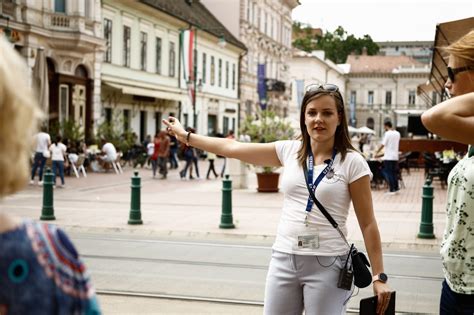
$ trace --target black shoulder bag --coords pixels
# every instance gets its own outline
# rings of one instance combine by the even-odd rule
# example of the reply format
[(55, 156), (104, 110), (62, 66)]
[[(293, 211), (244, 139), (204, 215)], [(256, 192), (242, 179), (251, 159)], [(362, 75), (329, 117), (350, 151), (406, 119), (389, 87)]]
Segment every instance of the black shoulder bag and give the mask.
[(306, 186), (313, 201), (325, 217), (338, 232), (350, 249), (350, 256), (352, 263), (352, 272), (347, 269), (347, 264), (348, 258), (344, 267), (340, 274), (338, 286), (347, 290), (350, 290), (353, 275), (355, 285), (360, 288), (364, 288), (368, 286), (372, 283), (372, 275), (368, 268), (370, 265), (364, 253), (358, 251), (354, 245), (355, 244), (350, 245), (342, 232), (339, 228), (337, 223), (327, 211), (324, 207), (316, 198), (311, 188), (309, 187), (307, 177), (307, 167), (305, 162), (303, 166)]

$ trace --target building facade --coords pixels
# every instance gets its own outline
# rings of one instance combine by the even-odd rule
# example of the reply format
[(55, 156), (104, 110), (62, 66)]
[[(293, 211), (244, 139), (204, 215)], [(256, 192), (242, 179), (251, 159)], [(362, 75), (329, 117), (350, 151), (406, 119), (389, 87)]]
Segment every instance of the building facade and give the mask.
[(101, 115), (100, 88), (101, 84), (100, 71), (103, 47), (101, 17), (101, 2), (97, 0), (74, 1), (68, 0), (34, 1), (6, 0), (0, 2), (0, 25), (26, 61), (31, 70), (33, 84), (37, 87), (41, 105), (48, 116), (50, 130), (55, 130), (68, 121), (74, 121), (87, 138), (93, 138), (93, 130)]
[(344, 70), (325, 57), (324, 51), (313, 51), (311, 54), (300, 50), (293, 50), (293, 56), (289, 63), (291, 85), (290, 88), (291, 95), (289, 116), (296, 130), (299, 129), (299, 112), (301, 107), (301, 103), (304, 95), (305, 87), (311, 84), (324, 84), (328, 83), (338, 85), (341, 95), (345, 95), (345, 90), (346, 80)]
[(426, 64), (430, 64), (432, 59), (433, 49), (433, 41), (388, 41), (386, 42), (376, 42), (380, 49), (379, 54), (386, 56), (406, 56), (411, 57), (417, 61)]
[(202, 0), (212, 13), (221, 20), (234, 35), (245, 44), (248, 50), (242, 61), (240, 69), (241, 73), (240, 82), (241, 93), (240, 98), (241, 104), (240, 111), (241, 117), (255, 113), (259, 107), (268, 107), (274, 109), (280, 116), (285, 117), (289, 115), (290, 93), (289, 89), (290, 83), (289, 63), (291, 59), (291, 33), (292, 25), (291, 12), (300, 3), (296, 0), (266, 0), (262, 1), (252, 0)]
[[(118, 122), (123, 125), (123, 130), (134, 130), (140, 140), (159, 131), (163, 128), (161, 121), (171, 115), (179, 117), (184, 126), (196, 127), (198, 133), (204, 134), (225, 133), (236, 126), (238, 111), (238, 71), (240, 56), (245, 50), (245, 46), (234, 38), (230, 34), (204, 7), (200, 2), (183, 0), (171, 2), (162, 0), (133, 2), (122, 0), (103, 0), (103, 13), (104, 37), (106, 44), (102, 74), (104, 116), (106, 120)], [(192, 55), (183, 50), (185, 40), (183, 36), (185, 30), (193, 30)], [(191, 55), (195, 65), (191, 70), (196, 72), (194, 77), (186, 73), (184, 60), (188, 61)], [(226, 45), (219, 45), (219, 41), (225, 41)]]
[(348, 111), (348, 117), (352, 118), (351, 124), (355, 127), (368, 126), (374, 130), (379, 137), (384, 133), (383, 126), (385, 120), (390, 119), (403, 136), (410, 136), (410, 133), (415, 135), (421, 132), (419, 118), (422, 112), (427, 109), (427, 105), (417, 94), (417, 86), (428, 79), (429, 71), (428, 65), (422, 64), (407, 56), (370, 56), (364, 55), (360, 56), (350, 55), (347, 60), (347, 64), (341, 66), (346, 70), (346, 100)]

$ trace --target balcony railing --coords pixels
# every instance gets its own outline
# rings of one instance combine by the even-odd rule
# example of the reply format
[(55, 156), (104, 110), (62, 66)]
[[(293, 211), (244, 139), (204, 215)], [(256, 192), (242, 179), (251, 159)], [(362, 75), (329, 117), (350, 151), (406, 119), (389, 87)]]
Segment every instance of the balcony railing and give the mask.
[(284, 93), (286, 88), (285, 83), (276, 79), (265, 78), (265, 83), (267, 88), (267, 92), (273, 92), (280, 93)]

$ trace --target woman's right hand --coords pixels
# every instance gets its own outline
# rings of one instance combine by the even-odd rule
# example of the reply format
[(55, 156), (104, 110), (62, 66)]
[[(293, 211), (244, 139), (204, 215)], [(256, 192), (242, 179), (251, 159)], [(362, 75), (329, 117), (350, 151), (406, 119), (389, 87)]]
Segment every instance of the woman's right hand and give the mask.
[(187, 133), (177, 118), (171, 116), (167, 119), (163, 119), (162, 121), (167, 127), (166, 129), (169, 135), (175, 136), (179, 141), (184, 142), (186, 141), (186, 137)]

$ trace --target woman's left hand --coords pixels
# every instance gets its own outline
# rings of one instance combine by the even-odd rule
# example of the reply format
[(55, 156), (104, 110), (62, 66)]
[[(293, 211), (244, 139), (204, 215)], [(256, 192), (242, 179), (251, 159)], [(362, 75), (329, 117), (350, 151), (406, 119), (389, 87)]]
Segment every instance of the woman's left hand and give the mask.
[(384, 314), (389, 304), (391, 295), (391, 291), (389, 285), (380, 281), (376, 281), (373, 283), (373, 287), (374, 293), (377, 297), (377, 304), (376, 313), (379, 314)]

